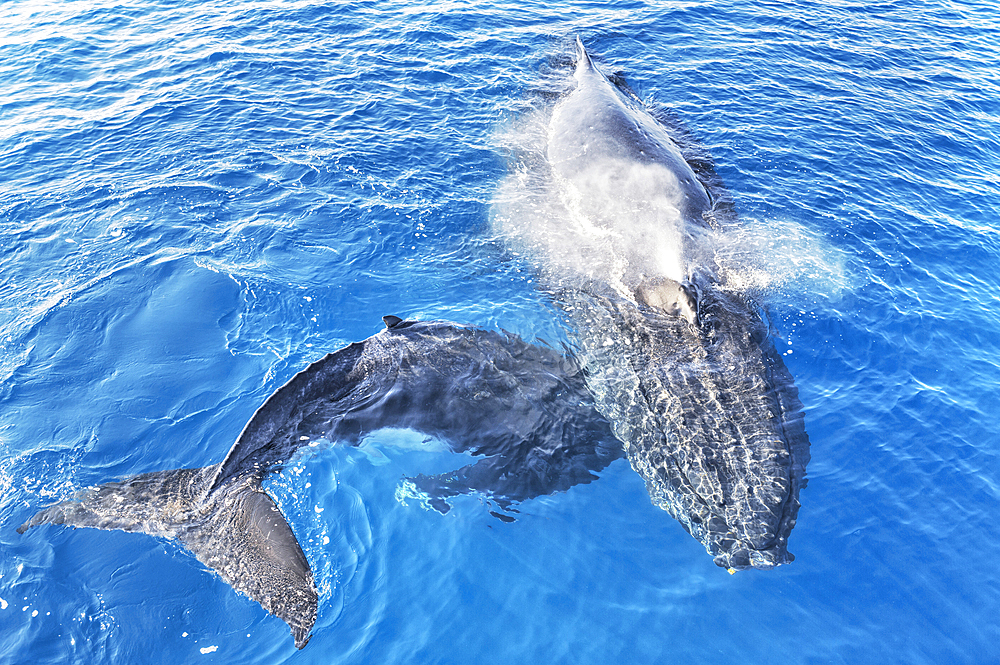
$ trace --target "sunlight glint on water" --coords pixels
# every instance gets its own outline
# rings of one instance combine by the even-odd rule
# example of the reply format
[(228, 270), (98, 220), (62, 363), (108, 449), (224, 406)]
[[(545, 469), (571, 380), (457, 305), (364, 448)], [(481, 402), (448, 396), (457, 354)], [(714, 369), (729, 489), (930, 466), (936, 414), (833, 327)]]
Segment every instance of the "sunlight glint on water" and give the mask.
[[(612, 3), (608, 5), (240, 2), (219, 6), (187, 2), (13, 2), (0, 13), (0, 401), (0, 661), (18, 663), (184, 662), (495, 663), (707, 662), (985, 663), (996, 657), (998, 603), (991, 554), (998, 537), (999, 277), (1000, 23), (992, 3)], [(533, 220), (551, 222), (553, 192), (536, 178), (549, 111), (566, 88), (578, 33), (607, 72), (618, 74), (653, 111), (670, 110), (712, 157), (740, 217), (713, 251), (728, 280), (756, 292), (805, 403), (812, 455), (788, 567), (728, 576), (666, 513), (651, 505), (643, 483), (623, 460), (603, 471), (599, 481), (522, 504), (513, 525), (491, 518), (482, 498), (466, 497), (444, 516), (395, 499), (402, 477), (454, 468), (451, 455), (376, 441), (379, 465), (364, 450), (322, 447), (270, 481), (317, 575), (321, 598), (315, 637), (297, 654), (283, 624), (212, 575), (174, 544), (134, 534), (50, 527), (21, 536), (13, 530), (36, 509), (85, 486), (136, 473), (218, 462), (264, 397), (316, 357), (377, 332), (384, 314), (472, 323), (558, 344), (568, 337), (539, 286), (531, 255), (498, 242), (497, 222), (537, 233)]]

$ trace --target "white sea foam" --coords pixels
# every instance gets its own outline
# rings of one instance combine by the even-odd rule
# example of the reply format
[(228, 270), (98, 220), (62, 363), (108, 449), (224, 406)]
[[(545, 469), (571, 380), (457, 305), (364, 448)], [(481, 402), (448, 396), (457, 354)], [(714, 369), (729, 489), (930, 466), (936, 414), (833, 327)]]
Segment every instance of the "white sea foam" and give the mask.
[(665, 277), (679, 281), (696, 268), (709, 268), (724, 287), (751, 294), (823, 294), (834, 299), (851, 286), (851, 276), (847, 260), (824, 236), (796, 220), (741, 218), (716, 225), (709, 231), (683, 221), (678, 210), (679, 188), (669, 169), (648, 163), (629, 164), (621, 159), (600, 158), (589, 168), (577, 172), (571, 181), (554, 174), (546, 156), (552, 107), (541, 106), (502, 127), (494, 138), (508, 155), (508, 171), (492, 199), (492, 222), (494, 231), (506, 246), (544, 271), (550, 281), (596, 279), (630, 293), (639, 282), (650, 277)]

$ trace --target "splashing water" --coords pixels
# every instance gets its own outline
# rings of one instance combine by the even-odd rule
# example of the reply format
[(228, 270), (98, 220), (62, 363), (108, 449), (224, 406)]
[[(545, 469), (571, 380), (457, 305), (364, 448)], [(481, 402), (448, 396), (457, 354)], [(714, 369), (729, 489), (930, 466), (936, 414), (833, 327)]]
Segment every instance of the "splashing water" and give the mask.
[[(707, 212), (711, 228), (685, 217), (685, 189), (673, 170), (648, 158), (644, 151), (620, 156), (591, 141), (578, 141), (579, 163), (568, 178), (552, 165), (550, 143), (565, 114), (560, 102), (554, 103), (541, 96), (535, 106), (500, 128), (494, 140), (507, 155), (508, 169), (492, 200), (493, 230), (512, 251), (536, 263), (550, 285), (591, 279), (609, 284), (621, 293), (630, 293), (645, 280), (664, 278), (679, 282), (698, 269), (712, 271), (721, 287), (753, 296), (819, 293), (836, 300), (851, 284), (847, 260), (819, 234), (794, 220), (739, 219), (715, 208)], [(657, 131), (666, 134), (671, 128), (659, 125), (658, 130), (643, 130), (646, 141)], [(730, 196), (706, 186), (714, 195)]]

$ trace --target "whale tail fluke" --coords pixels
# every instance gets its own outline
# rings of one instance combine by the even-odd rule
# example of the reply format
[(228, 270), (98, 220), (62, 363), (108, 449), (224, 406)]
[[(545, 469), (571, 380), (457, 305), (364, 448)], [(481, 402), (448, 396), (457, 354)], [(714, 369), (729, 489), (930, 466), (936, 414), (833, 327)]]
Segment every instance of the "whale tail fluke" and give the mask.
[(317, 614), (318, 596), (310, 567), (290, 527), (271, 497), (266, 494), (256, 478), (246, 478), (226, 484), (212, 493), (205, 490), (216, 469), (217, 465), (198, 469), (181, 469), (144, 474), (86, 489), (73, 499), (50, 506), (37, 513), (17, 529), (20, 534), (43, 523), (145, 533), (178, 541), (202, 563), (217, 572), (223, 580), (261, 605), (265, 610), (289, 624), (297, 649), (306, 646)]
[(260, 406), (222, 463), (204, 467), (148, 473), (86, 489), (70, 500), (44, 508), (18, 528), (21, 533), (37, 525), (50, 524), (141, 532), (177, 541), (233, 587), (288, 624), (299, 648), (306, 645), (317, 616), (318, 593), (309, 564), (286, 519), (260, 483), (306, 443), (321, 440), (358, 446), (368, 435), (384, 429), (411, 429), (447, 443), (452, 451), (482, 458), (468, 467), (445, 476), (407, 481), (443, 513), (449, 497), (480, 491), (505, 510), (513, 503), (591, 481), (597, 472), (624, 453), (606, 421), (596, 410), (580, 363), (547, 346), (529, 344), (516, 336), (443, 322), (406, 321), (387, 315), (384, 331), (329, 354), (295, 375)]
[(216, 506), (195, 528), (186, 529), (178, 538), (202, 563), (216, 571), (231, 586), (259, 603), (265, 610), (289, 624), (297, 648), (302, 649), (308, 641), (317, 615), (318, 594), (308, 562), (288, 523), (272, 499), (255, 481), (228, 484), (214, 493), (210, 502)]

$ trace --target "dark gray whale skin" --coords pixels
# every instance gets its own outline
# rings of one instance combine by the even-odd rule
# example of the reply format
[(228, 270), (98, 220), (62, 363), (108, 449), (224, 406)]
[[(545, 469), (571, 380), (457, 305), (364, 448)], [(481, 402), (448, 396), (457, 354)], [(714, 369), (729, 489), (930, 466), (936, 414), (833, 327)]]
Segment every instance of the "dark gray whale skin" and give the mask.
[[(74, 499), (43, 509), (18, 528), (19, 533), (45, 523), (140, 532), (177, 540), (223, 579), (289, 625), (297, 648), (306, 646), (317, 615), (318, 593), (309, 564), (288, 523), (261, 485), (267, 474), (281, 467), (301, 446), (319, 439), (355, 445), (377, 429), (407, 427), (442, 439), (454, 450), (483, 458), (451, 473), (409, 479), (441, 513), (448, 510), (447, 498), (472, 491), (484, 492), (501, 507), (590, 481), (624, 450), (634, 469), (645, 479), (652, 500), (679, 521), (726, 569), (769, 568), (792, 560), (786, 542), (796, 520), (810, 449), (794, 381), (769, 338), (767, 323), (753, 302), (720, 280), (702, 252), (694, 251), (682, 281), (646, 272), (649, 262), (624, 277), (635, 282), (615, 284), (597, 279), (551, 278), (548, 287), (575, 332), (580, 362), (548, 347), (528, 344), (514, 336), (441, 322), (414, 322), (385, 316), (386, 330), (324, 357), (293, 377), (259, 407), (223, 461), (208, 467), (151, 472), (87, 489)], [(577, 79), (594, 91), (599, 104), (576, 110), (590, 137), (563, 131), (548, 155), (568, 180), (592, 161), (593, 148), (628, 162), (666, 166), (680, 182), (679, 208), (694, 250), (727, 199), (708, 163), (693, 170), (674, 144), (661, 136), (654, 120), (596, 69), (580, 43)]]
[(769, 569), (795, 559), (787, 550), (787, 540), (796, 520), (810, 450), (800, 403), (792, 377), (769, 339), (766, 325), (749, 301), (706, 284), (698, 299), (696, 324), (640, 301), (636, 303), (592, 284), (590, 290), (562, 290), (557, 296), (575, 330), (588, 381), (600, 411), (608, 418), (634, 469), (644, 478), (652, 501), (668, 512), (714, 556), (715, 563), (731, 572), (748, 568)]
[[(622, 240), (612, 246), (626, 266), (638, 266), (613, 279), (583, 275), (555, 267), (543, 271), (543, 283), (565, 314), (598, 407), (624, 445), (631, 466), (644, 478), (653, 503), (667, 511), (713, 555), (716, 564), (732, 572), (748, 568), (769, 569), (792, 560), (786, 542), (796, 520), (810, 450), (801, 405), (792, 376), (773, 346), (767, 321), (753, 301), (718, 275), (711, 247), (711, 234), (726, 232), (719, 222), (734, 223), (735, 208), (705, 153), (689, 162), (670, 127), (652, 117), (628, 89), (606, 78), (577, 39), (576, 88), (557, 104), (550, 126), (547, 159), (560, 182), (576, 183), (583, 200), (592, 195), (595, 167), (605, 181), (618, 183), (616, 206), (591, 206), (602, 213), (593, 220)], [(655, 272), (650, 237), (664, 226), (677, 228), (684, 274), (676, 280)], [(676, 216), (646, 217), (613, 212), (636, 209), (653, 188), (649, 179), (634, 187), (630, 175), (639, 167), (666, 190), (676, 190)]]
[(529, 344), (515, 336), (443, 322), (419, 322), (384, 316), (386, 328), (374, 336), (329, 354), (300, 372), (268, 398), (255, 413), (222, 463), (205, 467), (152, 472), (86, 489), (73, 499), (43, 509), (18, 528), (19, 533), (45, 523), (140, 532), (177, 540), (233, 587), (288, 624), (298, 648), (306, 646), (317, 615), (317, 590), (310, 566), (287, 521), (261, 485), (266, 474), (279, 468), (302, 446), (319, 439), (357, 445), (367, 433), (388, 427), (408, 427), (443, 440), (454, 450), (483, 458), (455, 472), (409, 479), (441, 513), (448, 510), (447, 498), (473, 491), (487, 493), (500, 507), (590, 481), (623, 452), (605, 420), (596, 410), (578, 363), (547, 346)]

